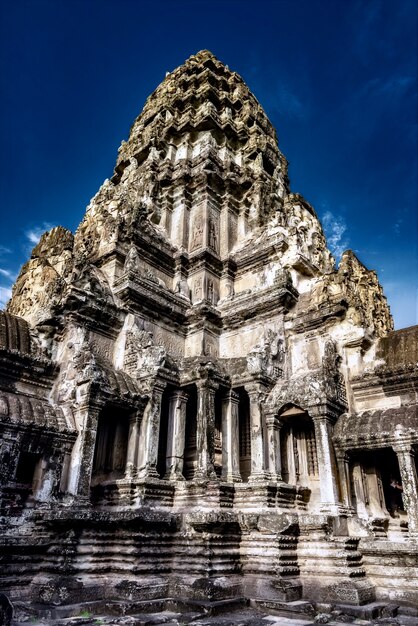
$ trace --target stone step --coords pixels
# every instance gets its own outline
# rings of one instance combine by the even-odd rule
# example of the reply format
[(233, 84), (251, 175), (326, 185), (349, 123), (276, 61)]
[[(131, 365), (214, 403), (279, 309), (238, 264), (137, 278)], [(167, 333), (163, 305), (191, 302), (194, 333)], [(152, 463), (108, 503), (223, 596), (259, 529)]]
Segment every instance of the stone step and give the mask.
[(41, 620), (63, 620), (73, 618), (80, 619), (84, 616), (133, 616), (137, 619), (142, 618), (146, 623), (153, 624), (152, 620), (148, 622), (140, 616), (150, 614), (156, 615), (164, 612), (173, 614), (189, 614), (196, 618), (200, 616), (212, 616), (246, 607), (249, 601), (242, 597), (214, 601), (165, 598), (149, 600), (131, 601), (96, 601), (58, 606), (52, 606), (41, 604), (18, 602), (14, 604), (16, 615), (32, 615)]
[(358, 605), (336, 604), (335, 609), (347, 615), (360, 619), (368, 620), (373, 619), (389, 617), (395, 617), (398, 612), (399, 605), (376, 601), (363, 605)]
[(303, 600), (297, 600), (289, 602), (274, 600), (250, 599), (250, 606), (261, 610), (264, 612), (286, 617), (298, 617), (305, 616), (307, 619), (315, 617), (316, 612), (313, 606), (310, 602)]
[(235, 610), (247, 606), (249, 602), (245, 597), (238, 597), (236, 598), (232, 598), (214, 601), (198, 600), (194, 600), (170, 599), (166, 601), (166, 607), (171, 609), (181, 611), (186, 609), (190, 610), (191, 609), (203, 611), (207, 615), (217, 615), (229, 611)]

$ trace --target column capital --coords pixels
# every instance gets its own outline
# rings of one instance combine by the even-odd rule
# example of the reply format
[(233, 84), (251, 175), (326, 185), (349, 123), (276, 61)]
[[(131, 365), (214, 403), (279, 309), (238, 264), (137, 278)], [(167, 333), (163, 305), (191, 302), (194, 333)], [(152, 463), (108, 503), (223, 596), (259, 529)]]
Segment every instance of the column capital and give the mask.
[(224, 400), (227, 400), (235, 404), (238, 404), (239, 402), (239, 394), (233, 390), (232, 389), (228, 389), (225, 393), (223, 397)]
[(164, 391), (167, 386), (167, 384), (165, 381), (157, 380), (153, 385), (150, 391), (151, 394), (156, 395), (163, 394)]
[(397, 454), (408, 454), (414, 457), (415, 457), (416, 453), (416, 451), (413, 447), (413, 443), (411, 442), (400, 442), (392, 445), (393, 450)]
[(219, 388), (219, 384), (212, 380), (208, 379), (198, 379), (195, 384), (198, 390), (207, 390), (211, 392), (215, 392)]
[(189, 394), (185, 391), (181, 389), (177, 389), (173, 391), (173, 393), (171, 397), (177, 399), (187, 402), (188, 398), (189, 398)]
[(268, 427), (272, 427), (276, 430), (280, 430), (283, 424), (282, 423), (279, 419), (278, 415), (274, 413), (269, 413), (265, 414), (265, 422)]
[(339, 460), (345, 462), (349, 462), (349, 453), (348, 451), (339, 449), (334, 447), (335, 453), (335, 455), (338, 461)]
[(105, 402), (92, 402), (89, 398), (89, 400), (83, 402), (77, 405), (74, 409), (76, 411), (88, 411), (90, 415), (94, 415), (92, 414), (98, 415), (100, 412), (105, 406)]
[(245, 385), (245, 389), (248, 394), (250, 401), (254, 402), (258, 402), (263, 401), (267, 397), (267, 393), (264, 386), (260, 385), (256, 383), (252, 383), (251, 385)]
[(310, 416), (314, 422), (331, 422), (330, 416), (313, 411), (309, 411)]
[(318, 405), (309, 407), (308, 412), (313, 421), (324, 422), (328, 422), (334, 425), (340, 415), (331, 408), (326, 405)]

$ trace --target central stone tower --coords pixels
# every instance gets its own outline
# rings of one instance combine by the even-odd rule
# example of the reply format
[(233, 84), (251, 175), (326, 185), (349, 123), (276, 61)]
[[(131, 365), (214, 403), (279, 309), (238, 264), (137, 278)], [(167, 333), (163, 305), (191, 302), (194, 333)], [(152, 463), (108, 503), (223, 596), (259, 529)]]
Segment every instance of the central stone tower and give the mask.
[[(278, 602), (293, 601), (304, 597), (358, 605), (375, 599), (375, 589), (366, 574), (358, 541), (378, 530), (388, 538), (388, 502), (380, 479), (389, 466), (393, 475), (408, 471), (408, 538), (412, 541), (418, 531), (418, 502), (410, 457), (387, 450), (396, 439), (389, 426), (380, 440), (368, 427), (367, 410), (393, 405), (395, 395), (409, 389), (392, 381), (389, 401), (377, 383), (358, 380), (392, 354), (392, 319), (375, 272), (367, 270), (350, 251), (345, 252), (337, 270), (314, 209), (298, 194), (290, 192), (286, 160), (278, 148), (276, 134), (259, 103), (240, 77), (204, 50), (171, 72), (151, 96), (120, 149), (114, 173), (91, 201), (75, 236), (59, 226), (43, 236), (19, 275), (7, 310), (0, 318), (0, 347), (6, 356), (0, 378), (0, 422), (7, 436), (1, 453), (8, 482), (1, 493), (3, 510), (13, 501), (9, 535), (23, 521), (39, 566), (28, 581), (28, 597), (46, 603), (102, 597), (135, 600), (176, 597), (213, 599), (240, 596)], [(367, 447), (380, 447), (379, 468), (361, 457)], [(23, 548), (17, 539), (9, 551), (11, 567)], [(408, 425), (403, 441), (418, 445)], [(417, 416), (408, 407), (405, 424)], [(18, 595), (13, 582), (6, 581), (13, 594)], [(403, 535), (399, 524), (392, 536)]]

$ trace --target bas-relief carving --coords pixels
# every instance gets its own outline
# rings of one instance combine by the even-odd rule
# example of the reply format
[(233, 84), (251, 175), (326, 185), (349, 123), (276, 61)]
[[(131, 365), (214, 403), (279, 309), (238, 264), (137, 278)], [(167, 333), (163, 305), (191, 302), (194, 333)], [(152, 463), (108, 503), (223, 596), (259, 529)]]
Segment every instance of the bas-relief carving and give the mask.
[(211, 357), (218, 357), (219, 353), (216, 339), (207, 336), (207, 335), (203, 337), (202, 344), (202, 352), (204, 356)]
[(264, 375), (272, 378), (276, 378), (282, 375), (282, 369), (284, 362), (284, 340), (278, 333), (269, 328), (265, 333), (263, 340), (252, 349), (247, 356), (247, 366), (248, 370), (251, 374)]
[(204, 231), (203, 216), (202, 210), (194, 211), (192, 218), (192, 226), (190, 232), (190, 245), (189, 249), (191, 252), (194, 251), (203, 245), (203, 235)]
[(207, 277), (205, 283), (206, 281), (206, 298), (209, 303), (213, 305), (217, 304), (219, 298), (218, 294), (218, 290), (214, 279), (209, 277)]
[(203, 279), (202, 277), (198, 277), (194, 280), (193, 289), (193, 299), (192, 297), (193, 302), (197, 302), (202, 300), (203, 296)]
[(214, 213), (212, 212), (209, 217), (208, 224), (208, 244), (215, 252), (219, 252), (219, 234), (218, 225)]
[(141, 269), (141, 263), (139, 255), (136, 246), (132, 245), (129, 249), (128, 253), (125, 259), (123, 270), (123, 273), (140, 273)]
[[(244, 563), (249, 555), (258, 571), (285, 595), (286, 585), (276, 567), (282, 551), (291, 552), (295, 578), (307, 589), (323, 587), (312, 600), (323, 602), (341, 595), (346, 571), (355, 572), (346, 595), (364, 604), (360, 588), (372, 594), (367, 559), (361, 564), (361, 544), (354, 529), (361, 528), (382, 563), (378, 576), (385, 577), (385, 561), (400, 558), (396, 549), (379, 552), (379, 540), (374, 538), (378, 508), (384, 517), (381, 532), (397, 523), (384, 508), (385, 489), (379, 484), (380, 468), (365, 469), (361, 454), (396, 444), (406, 496), (405, 532), (396, 526), (411, 555), (415, 555), (414, 528), (418, 529), (418, 503), (409, 450), (418, 444), (414, 423), (416, 363), (395, 340), (389, 311), (376, 275), (362, 266), (352, 253), (346, 251), (337, 271), (314, 210), (298, 195), (290, 192), (286, 160), (276, 145), (275, 132), (262, 109), (239, 77), (204, 51), (170, 74), (149, 99), (119, 152), (115, 173), (95, 195), (74, 238), (68, 231), (56, 229), (43, 238), (19, 276), (8, 310), (30, 322), (30, 347), (20, 348), (18, 325), (0, 317), (0, 349), (5, 364), (0, 377), (0, 430), (7, 433), (7, 459), (0, 448), (2, 476), (14, 475), (13, 455), (36, 448), (44, 457), (38, 467), (52, 467), (62, 478), (62, 493), (45, 474), (42, 490), (43, 510), (32, 502), (22, 516), (35, 512), (37, 524), (25, 526), (25, 542), (13, 556), (16, 536), (6, 528), (7, 556), (13, 573), (23, 554), (31, 568), (33, 549), (52, 541), (57, 559), (67, 558), (66, 526), (85, 532), (83, 550), (70, 553), (81, 586), (96, 577), (97, 523), (101, 530), (102, 564), (106, 569), (106, 597), (119, 599), (125, 584), (123, 554), (118, 567), (106, 554), (118, 555), (119, 542), (133, 541), (154, 545), (149, 565), (166, 581), (159, 559), (172, 564), (174, 575), (180, 557), (186, 570), (190, 563), (177, 529), (193, 537), (197, 568), (207, 570), (207, 534), (216, 529), (216, 549), (228, 561), (231, 543), (243, 531), (239, 551), (233, 550), (233, 571), (246, 578)], [(90, 481), (99, 425), (105, 407), (111, 407), (110, 429), (114, 427), (113, 448), (120, 474), (118, 481)], [(111, 275), (147, 281), (151, 303), (122, 301), (102, 267), (113, 267)], [(167, 443), (174, 432), (185, 433), (184, 444), (176, 440), (171, 461), (181, 467), (186, 458), (189, 474), (160, 481), (167, 468)], [(219, 477), (232, 463), (255, 472), (239, 481), (240, 467), (232, 477), (233, 498), (213, 473), (212, 463)], [(344, 483), (345, 461), (355, 480), (355, 490), (374, 506), (343, 502), (351, 487)], [(134, 554), (129, 583), (135, 582), (135, 597), (142, 599), (141, 565)], [(279, 528), (287, 535), (278, 534), (274, 556), (265, 552), (266, 528)], [(54, 428), (45, 428), (42, 420), (50, 401), (55, 417)], [(181, 194), (185, 212), (183, 223), (171, 214)], [(182, 392), (182, 410), (170, 415), (173, 395)], [(256, 289), (259, 307), (242, 311), (246, 295), (249, 303)], [(376, 337), (385, 336), (389, 344), (378, 358)], [(335, 527), (350, 533), (335, 546)], [(358, 413), (347, 411), (346, 385)], [(356, 461), (350, 458), (351, 437), (357, 437)], [(397, 595), (408, 582), (408, 572), (401, 575)], [(138, 519), (139, 536), (132, 537), (132, 518)], [(232, 392), (230, 375), (240, 381), (241, 388)], [(206, 469), (196, 481), (192, 474), (195, 467)], [(336, 580), (337, 592), (321, 579)], [(279, 299), (293, 293), (291, 305)], [(96, 594), (104, 597), (99, 576)], [(334, 442), (339, 468), (332, 462)], [(196, 105), (196, 91), (201, 87), (201, 101)], [(47, 575), (55, 579), (52, 560)], [(14, 482), (6, 487), (18, 496)], [(177, 233), (183, 226), (190, 238)], [(34, 441), (33, 424), (40, 430)], [(45, 526), (44, 509), (50, 512)]]
[(262, 342), (263, 332), (264, 332), (262, 326), (257, 324), (253, 326), (249, 326), (242, 329), (230, 331), (221, 335), (220, 340), (220, 356), (223, 358), (227, 357), (236, 358), (248, 354), (254, 346)]
[(187, 281), (188, 280), (182, 279), (178, 281), (177, 282), (175, 286), (175, 292), (185, 298), (189, 301), (191, 300), (191, 291)]
[(157, 346), (164, 348), (168, 354), (178, 357), (182, 357), (184, 353), (184, 340), (180, 337), (176, 336), (175, 332), (170, 332), (160, 328), (156, 325), (153, 325), (152, 330), (154, 340)]
[(163, 366), (166, 358), (166, 351), (164, 347), (156, 344), (153, 333), (146, 329), (142, 320), (136, 319), (126, 334), (126, 340), (123, 366), (126, 371), (133, 376), (143, 376), (157, 371), (159, 367)]
[(113, 345), (114, 343), (112, 339), (102, 336), (96, 333), (91, 332), (89, 338), (89, 343), (93, 352), (98, 355), (103, 357), (111, 361), (113, 350)]

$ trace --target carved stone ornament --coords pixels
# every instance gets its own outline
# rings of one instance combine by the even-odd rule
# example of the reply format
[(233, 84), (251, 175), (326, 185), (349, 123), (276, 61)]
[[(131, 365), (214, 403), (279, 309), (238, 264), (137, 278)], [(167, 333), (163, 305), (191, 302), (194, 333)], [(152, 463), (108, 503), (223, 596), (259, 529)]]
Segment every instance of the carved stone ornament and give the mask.
[[(351, 251), (345, 251), (337, 268), (314, 208), (290, 187), (287, 161), (279, 148), (275, 129), (243, 79), (204, 49), (170, 72), (150, 96), (118, 152), (114, 172), (91, 200), (75, 235), (60, 226), (43, 235), (18, 277), (6, 312), (0, 312), (0, 546), (3, 594), (12, 598), (16, 623), (50, 620), (52, 626), (64, 623), (137, 623), (142, 609), (151, 611), (148, 623), (172, 619), (177, 623), (220, 623), (261, 623), (270, 610), (306, 615), (306, 621), (346, 620), (412, 622), (418, 602), (418, 393), (418, 327), (394, 331), (389, 309), (376, 273), (364, 267)], [(246, 609), (234, 618), (210, 616), (237, 601)], [(0, 593), (0, 611), (10, 604)], [(164, 611), (176, 607), (175, 619)]]

